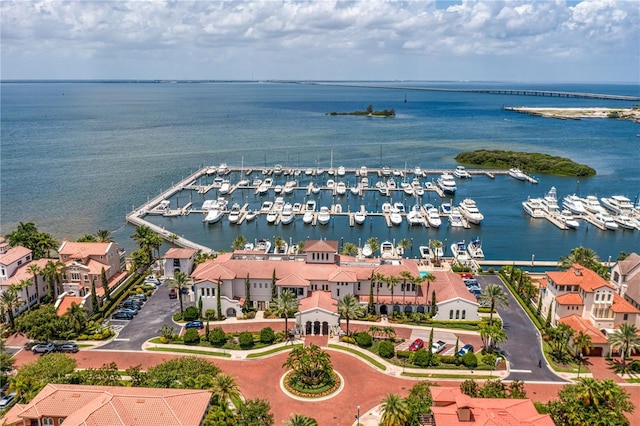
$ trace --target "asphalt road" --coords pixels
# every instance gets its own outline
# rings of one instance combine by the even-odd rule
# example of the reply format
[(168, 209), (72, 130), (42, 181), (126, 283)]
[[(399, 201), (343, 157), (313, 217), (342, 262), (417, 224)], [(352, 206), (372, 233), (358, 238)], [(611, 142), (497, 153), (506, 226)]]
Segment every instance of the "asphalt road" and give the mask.
[[(171, 324), (177, 334), (179, 328), (173, 323), (172, 318), (173, 313), (179, 310), (179, 303), (177, 299), (169, 299), (168, 295), (170, 287), (166, 284), (161, 284), (148, 299), (133, 320), (109, 320), (111, 324), (117, 328), (123, 327), (118, 333), (117, 337), (111, 342), (96, 349), (109, 350), (140, 350), (143, 343), (149, 339), (158, 335), (158, 330), (166, 323)], [(185, 309), (188, 306), (187, 295), (183, 295), (183, 305)]]
[[(511, 373), (506, 380), (544, 381), (553, 382), (567, 382), (555, 374), (547, 367), (542, 353), (540, 333), (531, 321), (526, 313), (505, 285), (497, 275), (479, 275), (475, 277), (482, 288), (491, 283), (499, 284), (507, 295), (509, 303), (508, 307), (497, 309), (503, 321), (503, 325), (508, 337), (507, 342), (500, 344), (499, 349), (504, 352), (510, 364)], [(538, 366), (539, 361), (543, 361), (541, 367)]]

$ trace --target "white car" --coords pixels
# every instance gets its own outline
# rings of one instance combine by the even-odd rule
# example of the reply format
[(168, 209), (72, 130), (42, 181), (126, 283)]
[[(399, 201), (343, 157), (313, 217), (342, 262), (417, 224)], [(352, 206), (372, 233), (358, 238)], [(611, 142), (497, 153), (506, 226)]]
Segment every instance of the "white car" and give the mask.
[(0, 400), (0, 410), (2, 410), (6, 408), (13, 403), (14, 400), (16, 395), (16, 392), (12, 392), (12, 393), (5, 395), (5, 397), (1, 399)]

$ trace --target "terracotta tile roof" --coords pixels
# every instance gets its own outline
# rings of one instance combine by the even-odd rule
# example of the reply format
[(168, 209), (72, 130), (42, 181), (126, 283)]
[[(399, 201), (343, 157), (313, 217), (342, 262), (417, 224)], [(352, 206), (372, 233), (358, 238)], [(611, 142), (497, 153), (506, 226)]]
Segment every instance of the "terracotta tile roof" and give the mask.
[(623, 260), (618, 262), (619, 269), (622, 275), (628, 275), (632, 271), (640, 266), (640, 256), (636, 253), (631, 253), (627, 258)]
[(354, 283), (358, 281), (357, 275), (351, 271), (340, 268), (333, 274), (328, 277), (328, 282), (343, 282)]
[(303, 287), (310, 287), (310, 282), (296, 274), (291, 274), (276, 281), (276, 286), (282, 286)]
[(559, 322), (569, 325), (575, 332), (581, 331), (591, 336), (591, 343), (596, 344), (603, 344), (607, 343), (607, 339), (603, 333), (599, 330), (589, 321), (575, 314), (559, 319)]
[(613, 302), (611, 308), (613, 312), (618, 313), (629, 313), (640, 314), (640, 311), (616, 293), (614, 293)]
[(577, 293), (566, 293), (556, 297), (556, 299), (557, 303), (561, 305), (584, 305), (584, 303), (582, 297)]
[(306, 240), (304, 248), (305, 252), (322, 252), (337, 253), (338, 249), (338, 241), (330, 240), (331, 241), (323, 240)]
[[(112, 289), (124, 278), (129, 274), (125, 271), (121, 271), (110, 278), (107, 283), (109, 288)], [(100, 297), (104, 295), (104, 289), (100, 280), (96, 285), (96, 295)]]
[(91, 256), (95, 256), (104, 255), (108, 252), (111, 242), (76, 242), (64, 241), (58, 251), (60, 255), (66, 255), (75, 258), (85, 258)]
[(12, 264), (22, 258), (32, 253), (31, 250), (22, 246), (16, 246), (11, 248), (6, 252), (0, 255), (0, 264), (7, 266)]
[[(530, 399), (471, 398), (463, 394), (459, 388), (453, 388), (431, 387), (433, 402), (432, 410), (436, 425), (467, 425), (471, 424), (480, 425), (505, 426), (521, 425), (552, 426), (555, 424), (549, 415), (540, 415)], [(470, 409), (470, 421), (461, 420), (457, 412), (466, 409)]]
[(170, 248), (163, 257), (165, 259), (188, 259), (195, 255), (196, 251), (195, 249), (187, 248)]
[(313, 291), (309, 293), (309, 296), (301, 300), (299, 306), (299, 310), (301, 313), (312, 309), (319, 308), (329, 312), (336, 313), (337, 316), (337, 301), (331, 298), (331, 293), (326, 291)]
[[(460, 298), (477, 304), (477, 300), (474, 295), (470, 293), (459, 275), (455, 273), (447, 271), (433, 271), (432, 273), (437, 279), (431, 283), (429, 292), (436, 290), (436, 298), (438, 302), (441, 302), (457, 298)], [(421, 292), (424, 291), (426, 293), (427, 285), (425, 281), (421, 287)], [(431, 294), (424, 294), (425, 300), (430, 301)]]
[(168, 426), (200, 425), (209, 403), (211, 392), (198, 390), (144, 388), (48, 384), (30, 403), (14, 407), (5, 418), (8, 424), (22, 424), (22, 420), (37, 419), (44, 417), (65, 417), (64, 425), (131, 426), (149, 424)]
[(572, 267), (564, 271), (550, 271), (545, 274), (558, 285), (578, 285), (586, 292), (592, 292), (597, 289), (604, 287), (612, 288), (614, 287), (593, 271), (576, 263)]
[(60, 316), (64, 315), (71, 307), (72, 303), (75, 303), (80, 306), (82, 305), (83, 299), (84, 298), (80, 297), (65, 296), (61, 301), (56, 311), (57, 315)]
[(540, 288), (543, 289), (547, 288), (548, 284), (548, 282), (546, 278), (543, 278), (539, 280)]

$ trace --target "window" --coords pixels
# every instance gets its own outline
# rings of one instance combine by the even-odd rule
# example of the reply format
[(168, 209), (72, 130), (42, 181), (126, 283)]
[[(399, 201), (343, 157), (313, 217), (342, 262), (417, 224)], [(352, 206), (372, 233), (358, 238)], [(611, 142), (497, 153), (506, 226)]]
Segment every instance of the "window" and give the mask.
[(611, 299), (611, 293), (608, 293), (607, 297), (607, 301), (609, 301), (610, 303)]
[(599, 299), (599, 293), (595, 293), (595, 299), (593, 299), (597, 302)]
[(340, 297), (340, 290), (338, 287), (337, 292), (337, 297)]
[(22, 260), (18, 260), (17, 264), (18, 266), (22, 265), (23, 261)]
[(63, 418), (59, 418), (58, 423), (60, 425), (62, 425), (64, 420)]
[(180, 267), (180, 259), (173, 259), (173, 266), (176, 267)]
[(628, 314), (625, 313), (623, 316), (623, 320), (626, 321), (628, 320)]
[(361, 284), (359, 281), (357, 285), (357, 290), (360, 291), (361, 289)]
[(456, 312), (455, 319), (459, 319), (459, 310), (456, 310)]
[(453, 310), (450, 310), (449, 319), (453, 319)]
[(75, 273), (71, 273), (71, 279), (75, 281), (79, 281), (80, 279), (80, 275), (81, 274), (73, 272)]
[(466, 317), (466, 310), (462, 310), (462, 316), (461, 320), (462, 319), (464, 320)]
[(84, 275), (84, 279), (86, 282), (89, 278), (87, 274)]
[(46, 417), (42, 419), (43, 423), (43, 426), (54, 426), (54, 422), (53, 418), (49, 417)]

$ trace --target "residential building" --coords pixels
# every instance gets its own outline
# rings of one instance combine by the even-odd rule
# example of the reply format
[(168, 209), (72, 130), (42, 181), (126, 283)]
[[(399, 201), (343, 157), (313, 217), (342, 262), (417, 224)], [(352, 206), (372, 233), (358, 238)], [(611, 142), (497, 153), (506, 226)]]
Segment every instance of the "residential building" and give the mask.
[[(197, 266), (192, 276), (196, 293), (191, 295), (192, 300), (202, 298), (203, 310), (216, 309), (219, 290), (223, 315), (230, 317), (241, 315), (242, 308), (248, 296), (252, 308), (265, 311), (274, 296), (287, 289), (293, 292), (300, 301), (300, 312), (296, 316), (298, 328), (314, 334), (325, 332), (338, 324), (337, 301), (347, 294), (354, 294), (364, 307), (369, 303), (371, 285), (374, 284), (373, 297), (376, 311), (384, 315), (394, 312), (415, 313), (426, 313), (430, 311), (432, 291), (436, 292), (437, 319), (470, 320), (479, 319), (477, 310), (479, 305), (457, 274), (450, 272), (434, 272), (435, 282), (421, 282), (421, 275), (416, 261), (411, 259), (359, 259), (338, 254), (338, 241), (306, 241), (304, 251), (298, 255), (272, 255), (254, 251), (238, 251), (222, 254)], [(317, 319), (322, 312), (323, 320)], [(249, 294), (245, 291), (248, 283)]]
[[(611, 269), (610, 282), (614, 287), (620, 296), (632, 306), (636, 309), (640, 309), (640, 256), (636, 253), (631, 253), (626, 259), (616, 262)], [(636, 316), (636, 326), (640, 327), (640, 318)]]
[(33, 284), (26, 288), (21, 289), (19, 293), (20, 299), (26, 303), (14, 311), (16, 315), (38, 302), (38, 297), (44, 296), (48, 291), (48, 286), (41, 274), (36, 275), (34, 283), (34, 275), (28, 269), (30, 265), (37, 265), (41, 270), (50, 259), (43, 259), (33, 260), (33, 256), (31, 250), (22, 246), (17, 246), (6, 249), (6, 251), (0, 254), (0, 294), (4, 292), (10, 285), (19, 285), (22, 280), (30, 280)]
[(161, 424), (167, 426), (200, 426), (206, 414), (212, 394), (212, 391), (180, 389), (142, 388), (128, 387), (74, 385), (68, 384), (48, 384), (27, 404), (17, 404), (0, 420), (1, 424), (11, 426), (41, 425), (58, 426), (75, 426), (96, 425), (125, 426), (141, 424)]
[(164, 261), (164, 276), (167, 278), (173, 278), (175, 272), (179, 271), (189, 275), (193, 270), (195, 262), (195, 256), (197, 252), (195, 249), (187, 248), (172, 248), (167, 251), (163, 257)]

